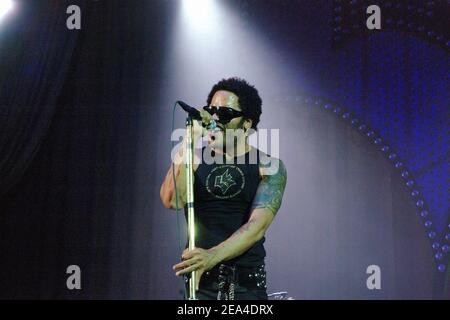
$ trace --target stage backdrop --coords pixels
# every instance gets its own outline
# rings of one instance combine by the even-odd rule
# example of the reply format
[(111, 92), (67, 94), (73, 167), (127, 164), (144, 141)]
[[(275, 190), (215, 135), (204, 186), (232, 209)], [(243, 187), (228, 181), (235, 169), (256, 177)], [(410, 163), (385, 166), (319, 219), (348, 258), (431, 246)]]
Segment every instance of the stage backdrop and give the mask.
[[(191, 33), (180, 1), (100, 1), (70, 1), (82, 7), (83, 23), (81, 31), (68, 31), (61, 20), (61, 6), (55, 2), (27, 4), (28, 10), (16, 11), (0, 38), (1, 54), (1, 122), (15, 125), (6, 130), (2, 126), (0, 170), (9, 179), (0, 181), (3, 192), (0, 199), (0, 298), (125, 299), (181, 299), (180, 284), (170, 267), (179, 260), (183, 231), (178, 232), (176, 214), (163, 208), (159, 200), (159, 187), (169, 166), (172, 105), (178, 98), (201, 107), (212, 85), (223, 77), (241, 76), (257, 86), (263, 99), (263, 114), (260, 127), (280, 129), (280, 157), (287, 166), (288, 182), (283, 204), (266, 236), (268, 292), (285, 291), (294, 299), (359, 298), (369, 299), (430, 298), (443, 297), (445, 272), (437, 269), (449, 261), (445, 249), (448, 220), (448, 121), (448, 52), (431, 41), (395, 30), (349, 37), (337, 44), (333, 27), (337, 14), (334, 1), (220, 1), (221, 28), (200, 28)], [(82, 269), (82, 290), (66, 289), (66, 267), (77, 264)], [(369, 290), (366, 285), (368, 265), (381, 267), (381, 290)], [(175, 125), (182, 128), (184, 115), (178, 110)], [(37, 34), (19, 28), (26, 23)], [(24, 113), (11, 112), (16, 107)]]

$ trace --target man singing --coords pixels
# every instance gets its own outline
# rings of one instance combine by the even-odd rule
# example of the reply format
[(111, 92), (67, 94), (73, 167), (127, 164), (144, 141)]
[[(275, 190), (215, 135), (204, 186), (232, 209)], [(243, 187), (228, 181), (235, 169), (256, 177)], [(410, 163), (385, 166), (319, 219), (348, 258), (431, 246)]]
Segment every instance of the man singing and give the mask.
[[(266, 283), (264, 237), (265, 233), (280, 207), (287, 179), (286, 170), (281, 160), (269, 156), (249, 145), (247, 136), (256, 130), (260, 118), (262, 101), (256, 89), (241, 78), (225, 79), (214, 85), (207, 99), (207, 105), (202, 111), (202, 115), (207, 115), (218, 124), (205, 129), (201, 124), (194, 120), (194, 140), (198, 141), (204, 135), (208, 135), (208, 145), (195, 154), (194, 169), (194, 191), (196, 235), (196, 247), (193, 251), (184, 250), (180, 262), (173, 267), (177, 276), (187, 276), (193, 271), (197, 272), (197, 298), (201, 300), (211, 299), (246, 300), (267, 299)], [(171, 166), (165, 178), (160, 191), (161, 200), (166, 208), (184, 207), (186, 203), (185, 166), (182, 160), (185, 155), (186, 146), (185, 138), (173, 160), (175, 171)], [(176, 181), (177, 193), (174, 187), (174, 179)]]

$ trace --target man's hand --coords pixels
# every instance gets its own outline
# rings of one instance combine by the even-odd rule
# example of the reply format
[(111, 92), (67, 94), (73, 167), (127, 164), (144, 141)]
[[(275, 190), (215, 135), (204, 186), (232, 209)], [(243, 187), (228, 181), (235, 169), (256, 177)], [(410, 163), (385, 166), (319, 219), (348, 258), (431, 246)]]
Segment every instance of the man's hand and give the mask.
[(211, 269), (219, 262), (214, 248), (207, 250), (200, 248), (196, 248), (190, 252), (187, 248), (183, 251), (182, 258), (183, 261), (173, 266), (173, 268), (176, 272), (176, 275), (179, 276), (193, 271), (197, 271), (197, 280), (195, 286), (196, 290), (198, 290), (200, 279), (203, 273)]
[[(172, 162), (173, 162), (168, 171), (160, 189), (160, 197), (164, 207), (172, 209), (181, 208), (183, 208), (186, 202), (186, 172), (185, 168), (186, 152), (186, 137), (184, 137), (176, 153), (173, 154)], [(193, 122), (194, 164), (194, 172), (201, 162), (202, 157), (201, 153), (202, 147), (202, 142), (201, 138), (207, 134), (207, 130), (202, 126), (201, 121), (195, 120)], [(206, 123), (208, 119), (205, 115), (205, 111), (200, 111), (202, 118)], [(177, 190), (175, 190), (175, 185), (174, 180), (176, 180)], [(175, 198), (178, 193), (178, 199)]]

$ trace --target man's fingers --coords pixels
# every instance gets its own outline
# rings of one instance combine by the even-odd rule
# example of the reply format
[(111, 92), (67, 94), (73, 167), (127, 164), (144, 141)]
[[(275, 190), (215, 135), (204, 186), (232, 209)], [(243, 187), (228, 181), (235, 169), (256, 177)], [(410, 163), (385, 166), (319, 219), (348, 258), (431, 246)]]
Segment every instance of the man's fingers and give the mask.
[(199, 265), (197, 264), (193, 264), (195, 265), (192, 265), (188, 267), (177, 272), (176, 271), (176, 276), (179, 276), (184, 274), (189, 273), (196, 270), (197, 269)]
[(185, 260), (173, 266), (174, 271), (175, 270), (178, 270), (194, 264), (198, 261), (195, 259), (188, 259), (190, 260)]
[(199, 288), (199, 283), (202, 275), (204, 271), (203, 270), (199, 270), (197, 273), (196, 283), (195, 288), (195, 290), (198, 290)]
[(195, 249), (190, 251), (191, 250), (184, 250), (182, 255), (182, 259), (187, 260), (185, 259), (189, 259), (196, 255), (200, 253), (200, 249), (199, 251), (196, 247)]
[(192, 255), (192, 252), (186, 249), (186, 250), (183, 251), (182, 256), (181, 256), (183, 260), (189, 259)]

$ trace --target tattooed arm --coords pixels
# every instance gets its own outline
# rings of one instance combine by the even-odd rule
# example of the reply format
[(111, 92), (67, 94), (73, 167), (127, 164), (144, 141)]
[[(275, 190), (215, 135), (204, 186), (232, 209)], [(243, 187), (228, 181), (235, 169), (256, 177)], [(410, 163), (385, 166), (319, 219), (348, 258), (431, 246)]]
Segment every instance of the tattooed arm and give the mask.
[(280, 159), (272, 159), (268, 165), (260, 165), (260, 171), (262, 178), (253, 201), (249, 220), (227, 239), (218, 245), (209, 249), (197, 248), (191, 251), (185, 250), (182, 256), (183, 261), (177, 264), (173, 268), (178, 276), (195, 270), (198, 271), (197, 286), (203, 273), (209, 270), (222, 261), (229, 260), (242, 254), (263, 237), (274, 217), (280, 207), (287, 179), (286, 169)]
[(216, 247), (212, 248), (216, 256), (218, 262), (231, 259), (242, 254), (262, 238), (270, 225), (275, 215), (280, 207), (287, 179), (287, 172), (281, 160), (272, 158), (268, 165), (261, 165), (260, 171), (262, 178), (253, 201), (250, 217), (248, 221), (230, 237)]

